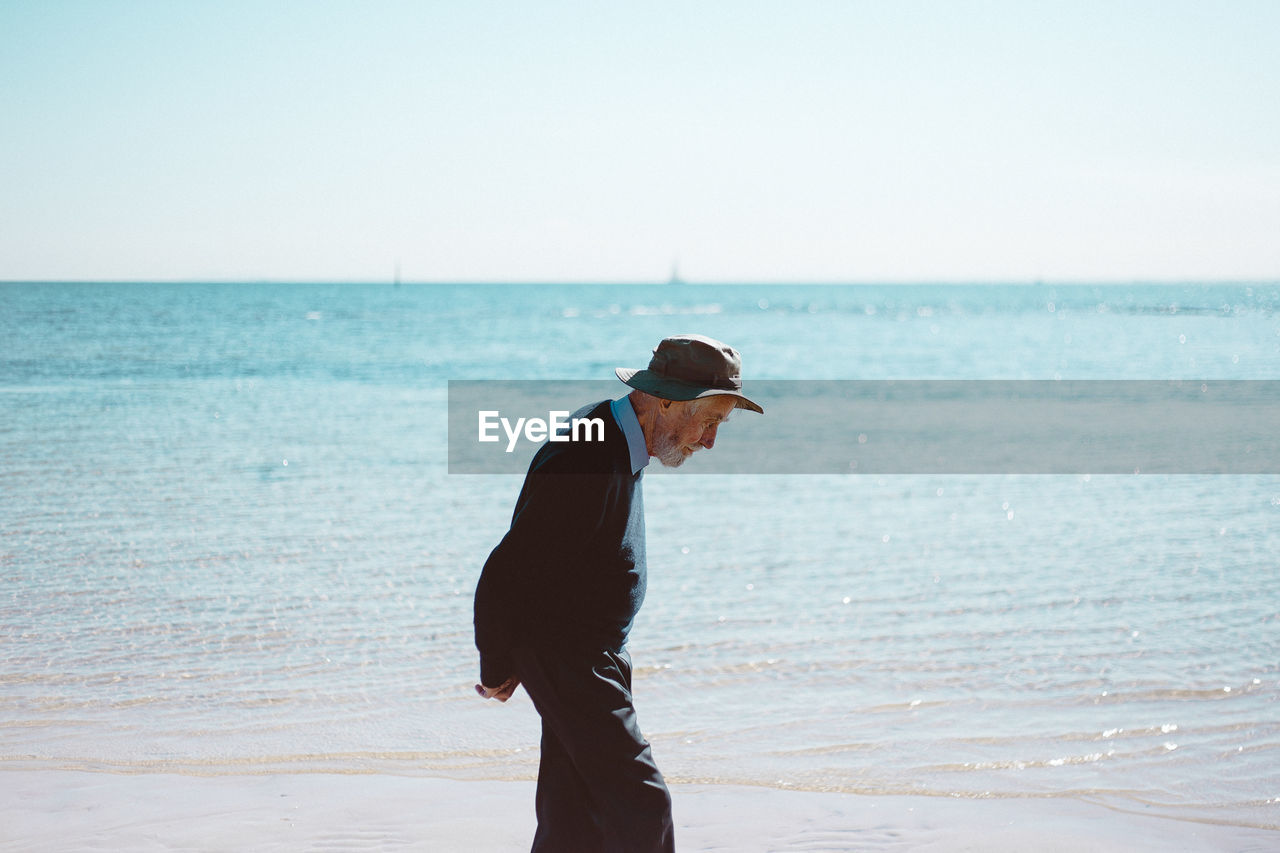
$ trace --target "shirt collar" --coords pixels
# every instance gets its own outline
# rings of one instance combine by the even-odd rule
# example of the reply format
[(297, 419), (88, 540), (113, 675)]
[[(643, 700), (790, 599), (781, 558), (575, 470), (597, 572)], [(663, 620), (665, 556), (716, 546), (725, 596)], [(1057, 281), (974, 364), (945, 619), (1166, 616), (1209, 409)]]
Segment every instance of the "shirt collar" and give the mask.
[(629, 397), (625, 396), (611, 402), (611, 411), (627, 442), (633, 476), (638, 473), (649, 463), (649, 456), (643, 432)]

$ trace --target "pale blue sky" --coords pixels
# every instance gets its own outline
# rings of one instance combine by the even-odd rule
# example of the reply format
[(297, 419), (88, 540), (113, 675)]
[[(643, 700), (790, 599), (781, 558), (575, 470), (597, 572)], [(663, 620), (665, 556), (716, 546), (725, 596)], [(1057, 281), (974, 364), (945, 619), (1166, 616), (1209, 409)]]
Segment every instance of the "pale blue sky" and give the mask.
[(0, 279), (248, 279), (391, 280), (398, 260), (407, 280), (663, 281), (677, 257), (684, 277), (699, 281), (1280, 279), (1280, 2), (670, 2), (622, 3), (232, 2), (2, 2), (0, 9)]

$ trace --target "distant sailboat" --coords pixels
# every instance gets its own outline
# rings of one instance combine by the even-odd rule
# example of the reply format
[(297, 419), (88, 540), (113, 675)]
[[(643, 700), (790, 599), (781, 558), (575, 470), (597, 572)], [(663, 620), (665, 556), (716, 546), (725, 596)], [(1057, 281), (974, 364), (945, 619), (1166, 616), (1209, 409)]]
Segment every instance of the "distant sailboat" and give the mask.
[(672, 265), (670, 277), (667, 284), (676, 285), (681, 285), (686, 283), (680, 276), (678, 265), (678, 261), (674, 261)]

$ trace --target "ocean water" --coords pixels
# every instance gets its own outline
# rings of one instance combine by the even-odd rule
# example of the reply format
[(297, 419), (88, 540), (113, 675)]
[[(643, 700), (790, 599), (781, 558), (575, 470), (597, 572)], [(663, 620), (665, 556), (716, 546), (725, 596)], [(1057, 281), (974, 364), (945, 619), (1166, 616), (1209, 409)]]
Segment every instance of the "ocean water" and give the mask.
[[(610, 379), (614, 366), (643, 366), (661, 336), (694, 330), (735, 344), (750, 379), (1280, 379), (1280, 286), (736, 286), (0, 284), (0, 772), (30, 768), (179, 773), (338, 772), (529, 780), (537, 774), (538, 719), (523, 693), (504, 707), (476, 699), (470, 604), (481, 563), (505, 530), (521, 478), (446, 473), (448, 379)], [(875, 794), (1078, 799), (1177, 818), (1280, 827), (1280, 476), (706, 475), (693, 458), (682, 470), (645, 475), (650, 591), (632, 636), (639, 718), (669, 779)], [(804, 441), (760, 452), (803, 456)]]

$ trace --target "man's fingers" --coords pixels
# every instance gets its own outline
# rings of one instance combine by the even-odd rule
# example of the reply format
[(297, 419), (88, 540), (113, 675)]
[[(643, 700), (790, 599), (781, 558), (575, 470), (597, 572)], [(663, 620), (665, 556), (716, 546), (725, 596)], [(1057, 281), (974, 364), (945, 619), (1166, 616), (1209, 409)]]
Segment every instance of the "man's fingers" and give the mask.
[(475, 688), (477, 692), (482, 698), (489, 699), (496, 699), (501, 702), (506, 702), (514, 693), (519, 684), (519, 679), (511, 678), (494, 688), (488, 687), (481, 684), (476, 684)]

